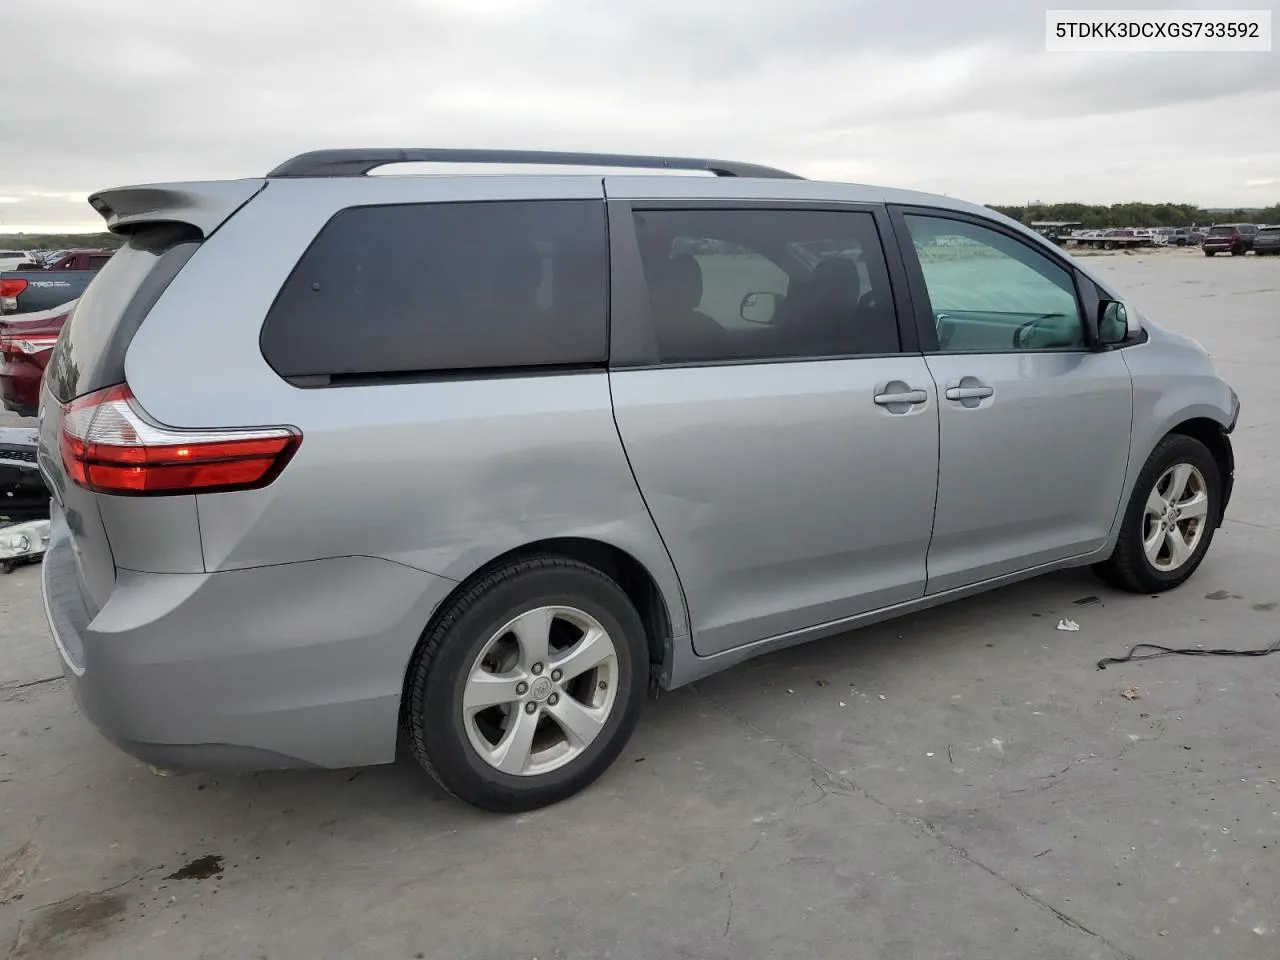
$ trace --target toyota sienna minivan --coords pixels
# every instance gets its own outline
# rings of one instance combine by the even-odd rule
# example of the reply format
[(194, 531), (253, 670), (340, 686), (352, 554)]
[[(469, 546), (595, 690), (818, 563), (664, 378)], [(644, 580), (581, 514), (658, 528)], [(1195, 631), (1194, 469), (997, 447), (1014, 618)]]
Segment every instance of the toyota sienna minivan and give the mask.
[[(123, 750), (165, 769), (340, 767), (391, 762), (401, 742), (448, 791), (478, 807), (511, 812), (553, 803), (587, 786), (620, 754), (648, 693), (677, 687), (757, 655), (1065, 567), (1090, 565), (1115, 588), (1152, 593), (1182, 584), (1203, 560), (1231, 496), (1237, 400), (1199, 345), (1143, 319), (1118, 289), (1026, 228), (981, 206), (916, 192), (808, 180), (752, 164), (674, 158), (454, 150), (341, 150), (303, 154), (259, 179), (132, 186), (95, 193), (90, 202), (126, 243), (86, 290), (54, 349), (43, 383), (39, 463), (54, 502), (42, 587), (54, 638), (83, 713)], [(370, 176), (399, 162), (488, 164), (494, 175)], [(548, 162), (580, 172), (529, 174)]]

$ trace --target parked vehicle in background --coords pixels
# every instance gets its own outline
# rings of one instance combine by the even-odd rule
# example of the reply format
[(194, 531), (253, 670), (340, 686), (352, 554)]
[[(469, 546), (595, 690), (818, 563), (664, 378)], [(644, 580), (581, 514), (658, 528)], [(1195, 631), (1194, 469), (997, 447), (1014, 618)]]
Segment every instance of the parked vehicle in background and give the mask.
[(41, 269), (16, 271), (0, 275), (0, 315), (25, 313), (49, 309), (79, 297), (91, 280), (115, 253), (110, 250), (86, 250), (67, 253), (52, 264)]
[(1176, 247), (1182, 247), (1193, 246), (1203, 239), (1203, 234), (1199, 233), (1193, 227), (1170, 227), (1167, 233), (1169, 243)]
[(1218, 253), (1229, 253), (1234, 256), (1242, 255), (1252, 248), (1257, 231), (1257, 226), (1253, 224), (1221, 224), (1212, 226), (1208, 231), (1201, 246), (1205, 256), (1212, 256)]
[(1133, 248), (1148, 245), (1151, 239), (1137, 236), (1133, 229), (1111, 228), (1110, 229), (1092, 230), (1069, 234), (1065, 239), (1069, 245), (1083, 246), (1109, 250), (1124, 248)]
[(1032, 221), (1029, 226), (1035, 231), (1056, 244), (1064, 245), (1068, 236), (1081, 225), (1079, 221)]
[(0, 395), (5, 409), (26, 417), (33, 417), (37, 413), (42, 376), (60, 332), (76, 303), (72, 301), (47, 311), (40, 311), (0, 320)]
[(1260, 228), (1253, 241), (1254, 254), (1259, 256), (1280, 254), (1280, 225), (1265, 225)]
[(33, 257), (31, 253), (25, 251), (11, 250), (0, 250), (0, 273), (6, 272), (18, 269), (22, 265), (32, 261)]
[[(1060, 568), (1090, 565), (1118, 588), (1149, 594), (1181, 585), (1204, 558), (1231, 496), (1237, 399), (1198, 344), (1143, 320), (1110, 283), (1012, 219), (948, 197), (848, 184), (814, 183), (750, 164), (689, 159), (486, 151), (376, 149), (324, 151), (291, 159), (263, 179), (106, 189), (90, 201), (127, 243), (78, 302), (44, 374), (39, 461), (53, 495), (51, 539), (42, 574), (49, 625), (82, 713), (124, 749), (161, 767), (351, 766), (393, 761), (401, 741), (448, 791), (480, 807), (511, 812), (552, 803), (583, 789), (612, 763), (631, 734), (647, 689), (675, 688), (757, 655)], [(582, 175), (365, 176), (392, 163), (430, 162), (579, 165)], [(651, 176), (602, 173), (620, 166), (656, 172)]]

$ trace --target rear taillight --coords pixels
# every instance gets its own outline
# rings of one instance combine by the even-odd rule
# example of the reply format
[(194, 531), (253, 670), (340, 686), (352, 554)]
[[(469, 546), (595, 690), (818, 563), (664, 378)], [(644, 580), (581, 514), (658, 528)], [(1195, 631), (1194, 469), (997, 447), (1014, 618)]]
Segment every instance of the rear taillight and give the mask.
[(22, 294), (28, 287), (28, 280), (18, 278), (10, 279), (4, 279), (0, 278), (0, 298), (5, 298), (16, 297)]
[(96, 492), (123, 495), (156, 495), (256, 489), (272, 482), (295, 453), (302, 440), (301, 432), (289, 427), (216, 430), (179, 430), (156, 425), (143, 417), (128, 386), (120, 384), (82, 397), (64, 407), (60, 436), (61, 457), (68, 476), (76, 484)]
[(58, 333), (51, 333), (29, 334), (24, 336), (0, 335), (0, 352), (27, 355), (33, 355), (54, 349), (58, 338)]

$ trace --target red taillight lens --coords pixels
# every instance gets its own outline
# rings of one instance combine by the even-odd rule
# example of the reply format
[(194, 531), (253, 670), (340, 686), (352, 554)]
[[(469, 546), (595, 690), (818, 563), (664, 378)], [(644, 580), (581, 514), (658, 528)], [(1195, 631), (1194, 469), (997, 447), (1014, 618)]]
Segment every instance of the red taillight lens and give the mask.
[(17, 278), (19, 279), (0, 279), (0, 298), (17, 297), (25, 291), (28, 285), (28, 280)]
[(60, 436), (61, 457), (69, 478), (76, 484), (96, 492), (123, 495), (198, 493), (253, 489), (267, 485), (279, 474), (302, 442), (298, 430), (286, 427), (239, 430), (177, 430), (153, 424), (142, 416), (127, 385), (119, 385), (79, 398), (64, 408)]

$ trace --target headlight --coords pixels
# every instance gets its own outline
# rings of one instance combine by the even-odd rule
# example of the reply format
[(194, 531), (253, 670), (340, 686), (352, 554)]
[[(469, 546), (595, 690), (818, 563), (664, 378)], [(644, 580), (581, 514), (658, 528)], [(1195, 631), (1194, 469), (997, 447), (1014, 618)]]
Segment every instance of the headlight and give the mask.
[(46, 551), (49, 541), (50, 524), (48, 520), (37, 520), (0, 528), (0, 560), (9, 560), (38, 555)]

